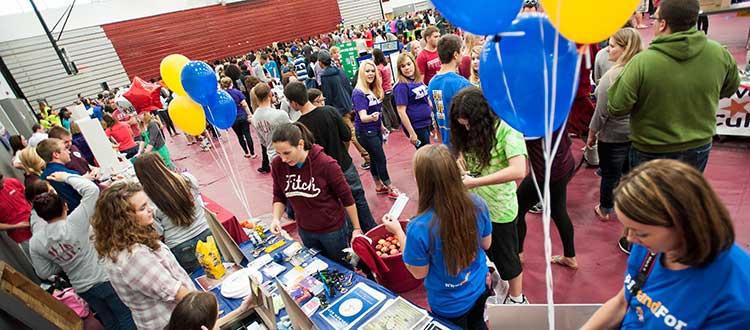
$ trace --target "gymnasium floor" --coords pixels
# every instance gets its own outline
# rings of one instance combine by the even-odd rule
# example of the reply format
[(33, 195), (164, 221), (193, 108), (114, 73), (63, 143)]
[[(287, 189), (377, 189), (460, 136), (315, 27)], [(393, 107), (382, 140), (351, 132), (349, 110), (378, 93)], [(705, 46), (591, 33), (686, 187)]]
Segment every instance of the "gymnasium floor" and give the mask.
[[(575, 237), (579, 269), (575, 271), (557, 266), (553, 267), (555, 303), (602, 303), (621, 288), (627, 257), (618, 250), (616, 243), (622, 227), (616, 220), (605, 223), (598, 221), (593, 212), (593, 207), (598, 201), (599, 179), (592, 168), (582, 168), (568, 185), (568, 209), (575, 227)], [(750, 244), (750, 186), (750, 140), (734, 138), (724, 142), (715, 142), (705, 174), (729, 209), (735, 223), (737, 241), (746, 247)], [(231, 187), (228, 173), (220, 169), (211, 153), (200, 152), (197, 146), (187, 147), (183, 136), (167, 138), (172, 156), (178, 167), (187, 169), (199, 179), (203, 193), (232, 212), (241, 220), (248, 217)], [(270, 220), (272, 178), (267, 174), (259, 174), (256, 170), (260, 165), (260, 158), (250, 160), (243, 157), (233, 132), (228, 132), (226, 141), (222, 141), (237, 177), (246, 190), (252, 216)], [(543, 235), (540, 216), (529, 214), (527, 218), (528, 232), (525, 249), (526, 255), (524, 278), (524, 292), (532, 303), (544, 303), (546, 299), (544, 279)], [(392, 133), (385, 149), (393, 184), (412, 199), (403, 214), (409, 216), (415, 214), (417, 193), (411, 170), (411, 158), (415, 150), (401, 132)], [(727, 46), (739, 62), (745, 61), (745, 43), (750, 17), (736, 17), (735, 13), (711, 16), (709, 37)], [(384, 197), (375, 195), (373, 182), (368, 171), (360, 170), (370, 207), (377, 220), (390, 209), (393, 202)], [(425, 290), (421, 287), (401, 295), (420, 305), (426, 306)], [(556, 229), (552, 226), (553, 253), (560, 254), (562, 250)], [(573, 149), (576, 159), (580, 159), (583, 142), (575, 141)], [(654, 37), (651, 29), (640, 30), (645, 40), (649, 41)], [(363, 163), (353, 146), (350, 152), (356, 165)], [(255, 140), (256, 153), (260, 153), (260, 145)]]

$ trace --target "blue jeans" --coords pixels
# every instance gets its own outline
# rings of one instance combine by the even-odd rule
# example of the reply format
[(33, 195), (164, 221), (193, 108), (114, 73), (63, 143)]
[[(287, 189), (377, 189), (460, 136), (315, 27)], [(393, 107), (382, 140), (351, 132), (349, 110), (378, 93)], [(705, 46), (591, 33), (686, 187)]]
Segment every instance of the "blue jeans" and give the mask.
[(602, 212), (608, 214), (614, 211), (613, 191), (623, 174), (628, 172), (629, 168), (628, 155), (630, 151), (631, 142), (619, 143), (608, 143), (599, 141), (598, 146), (598, 152), (600, 163), (601, 174), (600, 193), (600, 208)]
[(703, 173), (707, 164), (712, 145), (711, 143), (705, 145), (679, 152), (665, 153), (648, 153), (640, 151), (635, 148), (631, 148), (630, 153), (630, 165), (631, 169), (636, 167), (641, 164), (656, 159), (672, 159), (684, 162), (692, 166)]
[[(344, 176), (350, 187), (356, 205), (360, 226), (364, 234), (365, 233), (377, 225), (376, 224), (368, 205), (362, 185), (359, 174), (353, 163), (352, 163), (349, 168), (343, 171)], [(346, 222), (347, 229), (351, 232), (353, 228), (347, 213)]]
[(371, 174), (376, 182), (380, 181), (388, 187), (391, 183), (390, 178), (387, 170), (386, 157), (383, 150), (383, 139), (380, 130), (376, 130), (356, 131), (357, 138), (361, 145), (366, 149), (370, 156), (371, 165), (370, 170)]
[(118, 329), (122, 330), (127, 329), (136, 329), (130, 310), (120, 299), (114, 290), (109, 281), (97, 284), (84, 292), (78, 292), (78, 295), (85, 300), (96, 314), (97, 317), (101, 322), (105, 329)]
[(349, 264), (344, 260), (345, 254), (342, 250), (349, 247), (351, 235), (348, 231), (346, 225), (344, 225), (338, 230), (324, 234), (310, 233), (298, 228), (298, 233), (305, 247), (319, 250), (322, 255), (346, 267), (350, 268)]
[(210, 230), (208, 229), (186, 241), (181, 243), (170, 249), (180, 266), (189, 274), (190, 274), (201, 266), (195, 255), (195, 250), (198, 240), (206, 241), (206, 238), (212, 234)]

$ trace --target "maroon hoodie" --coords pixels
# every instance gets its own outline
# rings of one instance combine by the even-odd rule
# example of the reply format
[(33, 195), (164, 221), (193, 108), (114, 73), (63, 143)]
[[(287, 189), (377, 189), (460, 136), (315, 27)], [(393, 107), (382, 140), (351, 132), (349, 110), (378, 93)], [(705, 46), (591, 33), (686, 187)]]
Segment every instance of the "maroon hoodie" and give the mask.
[(273, 191), (273, 202), (290, 203), (295, 213), (296, 220), (299, 227), (306, 232), (321, 234), (333, 232), (342, 228), (345, 222), (345, 211), (344, 206), (351, 206), (355, 203), (349, 186), (337, 161), (324, 153), (323, 148), (315, 143), (311, 149), (302, 167), (290, 166), (282, 161), (280, 157), (276, 157), (272, 163)]

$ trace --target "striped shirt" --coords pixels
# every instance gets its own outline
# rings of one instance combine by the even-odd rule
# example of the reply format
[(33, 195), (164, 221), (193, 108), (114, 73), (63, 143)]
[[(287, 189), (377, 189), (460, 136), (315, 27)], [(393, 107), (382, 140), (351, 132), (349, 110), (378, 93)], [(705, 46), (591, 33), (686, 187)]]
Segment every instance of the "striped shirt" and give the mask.
[(307, 80), (307, 78), (308, 80), (307, 69), (304, 57), (302, 55), (298, 55), (293, 61), (294, 67), (297, 74), (297, 76), (298, 80), (303, 82)]

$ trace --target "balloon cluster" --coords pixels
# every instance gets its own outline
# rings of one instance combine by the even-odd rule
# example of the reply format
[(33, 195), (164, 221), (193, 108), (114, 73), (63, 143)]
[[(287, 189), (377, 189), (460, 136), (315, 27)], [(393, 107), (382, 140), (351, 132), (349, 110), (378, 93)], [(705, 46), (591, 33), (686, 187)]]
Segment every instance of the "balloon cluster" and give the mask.
[(563, 124), (572, 105), (578, 84), (577, 69), (579, 65), (579, 56), (575, 42), (585, 44), (603, 41), (623, 26), (637, 7), (639, 0), (602, 1), (598, 0), (540, 0), (547, 14), (519, 13), (525, 0), (477, 0), (473, 1), (431, 0), (436, 8), (452, 23), (466, 31), (479, 35), (492, 35), (484, 44), (480, 60), (480, 73), (482, 88), (494, 112), (512, 127), (529, 137), (545, 136), (548, 131), (545, 123), (551, 120), (552, 132)]
[(165, 85), (176, 94), (168, 108), (169, 114), (176, 126), (191, 135), (199, 135), (205, 130), (206, 120), (219, 129), (228, 129), (233, 124), (236, 113), (236, 106), (231, 96), (227, 92), (218, 89), (218, 81), (213, 69), (203, 61), (191, 61), (185, 56), (178, 54), (172, 54), (164, 58), (160, 65), (160, 72)]

